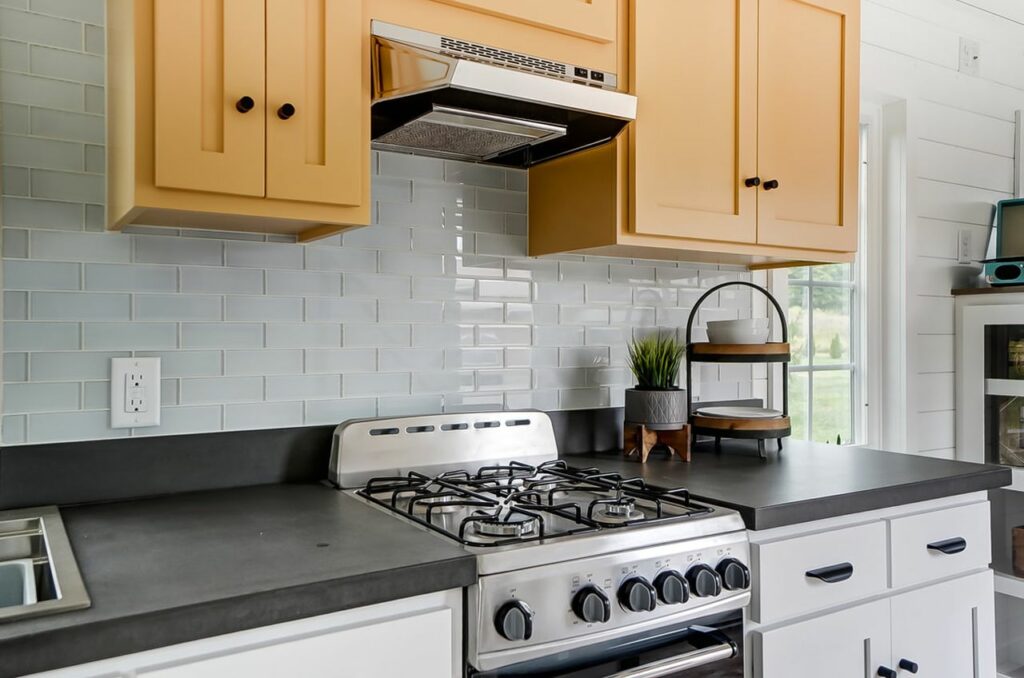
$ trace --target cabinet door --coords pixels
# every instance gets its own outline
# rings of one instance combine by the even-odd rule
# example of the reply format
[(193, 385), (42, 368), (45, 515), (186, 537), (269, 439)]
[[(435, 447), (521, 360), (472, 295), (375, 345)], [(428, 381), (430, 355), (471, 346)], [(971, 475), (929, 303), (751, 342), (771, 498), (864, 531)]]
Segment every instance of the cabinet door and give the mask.
[(637, 119), (634, 124), (631, 163), (634, 180), (633, 230), (640, 234), (742, 242), (755, 242), (757, 189), (744, 186), (745, 179), (756, 176), (757, 86), (756, 44), (757, 0), (708, 1), (704, 0), (649, 0), (633, 3), (632, 40), (634, 54), (633, 87), (638, 99)]
[(759, 189), (757, 239), (762, 244), (840, 251), (856, 251), (857, 241), (859, 103), (859, 0), (759, 0), (758, 166), (761, 179), (779, 182), (774, 190)]
[(237, 652), (212, 656), (173, 665), (156, 667), (152, 670), (140, 669), (135, 674), (141, 678), (223, 678), (227, 676), (244, 676), (248, 678), (284, 678), (294, 676), (309, 678), (391, 678), (397, 676), (422, 676), (430, 678), (450, 678), (454, 673), (452, 662), (452, 610), (443, 609), (310, 637), (305, 637)]
[[(250, 0), (154, 0), (154, 80), (155, 184), (161, 187), (255, 196), (264, 196), (264, 2)], [(244, 113), (235, 106), (244, 97), (252, 98), (252, 108)]]
[(548, 0), (519, 0), (512, 2), (505, 0), (437, 0), (445, 3), (560, 32), (578, 36), (601, 42), (613, 42), (616, 38), (617, 17), (616, 0), (561, 0), (553, 3)]
[(919, 664), (919, 675), (923, 678), (946, 676), (988, 678), (996, 675), (994, 628), (994, 601), (993, 578), (990, 570), (973, 575), (899, 595), (892, 599), (892, 641), (893, 663), (897, 665), (902, 658)]
[(890, 659), (890, 609), (888, 600), (880, 600), (871, 603), (762, 632), (755, 631), (752, 635), (753, 645), (753, 671), (755, 678), (862, 678), (875, 675), (879, 667), (888, 666)]
[[(344, 205), (359, 205), (369, 200), (369, 70), (368, 21), (363, 22), (362, 3), (357, 0), (267, 0), (267, 106), (267, 197)], [(281, 109), (291, 105), (291, 116)]]

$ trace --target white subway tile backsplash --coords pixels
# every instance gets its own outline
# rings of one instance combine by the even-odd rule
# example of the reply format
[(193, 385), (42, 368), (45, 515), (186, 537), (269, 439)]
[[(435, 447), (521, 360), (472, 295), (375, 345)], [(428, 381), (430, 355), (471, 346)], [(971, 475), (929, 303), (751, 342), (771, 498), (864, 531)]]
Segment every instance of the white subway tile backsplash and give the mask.
[(224, 352), (224, 373), (229, 376), (276, 375), (293, 375), (300, 374), (303, 369), (303, 352), (298, 349), (258, 349), (256, 350), (232, 350)]
[[(225, 319), (229, 321), (275, 321), (282, 322), (303, 320), (304, 301), (301, 297), (238, 296), (227, 296), (224, 300)], [(219, 314), (220, 306), (220, 297), (206, 296), (199, 299), (205, 298), (215, 305)]]
[(347, 399), (323, 400), (312, 400), (305, 403), (305, 425), (328, 424), (335, 424), (352, 418), (364, 418), (376, 416), (377, 398), (345, 398)]
[(344, 336), (344, 346), (348, 348), (371, 347), (405, 347), (410, 345), (410, 324), (372, 324), (346, 323), (343, 330)]
[(42, 351), (57, 350), (76, 350), (81, 347), (80, 334), (80, 323), (60, 322), (34, 322), (10, 321), (4, 323), (3, 333), (4, 337), (4, 350)]
[[(0, 0), (0, 117), (3, 121), (3, 233), (5, 328), (3, 440), (4, 444), (332, 423), (352, 417), (523, 407), (589, 407), (622, 403), (626, 340), (660, 326), (677, 327), (702, 290), (722, 280), (749, 279), (750, 273), (733, 268), (582, 256), (526, 257), (528, 172), (484, 165), (374, 152), (373, 225), (307, 245), (261, 234), (134, 226), (127, 233), (104, 233), (104, 166), (103, 7), (101, 0)], [(162, 425), (136, 430), (109, 429), (109, 359), (134, 355), (162, 358)], [(709, 318), (750, 314), (750, 292), (727, 290), (708, 301)], [(762, 392), (766, 374), (733, 367), (714, 374), (727, 381), (721, 392)]]
[(232, 241), (226, 243), (225, 261), (228, 266), (255, 268), (274, 268), (297, 269), (303, 268), (304, 256), (304, 246), (277, 243)]
[(41, 383), (9, 383), (4, 385), (3, 393), (4, 403), (4, 411), (9, 414), (35, 412), (50, 412), (79, 409), (79, 399), (80, 389), (78, 382), (43, 382)]
[(262, 325), (254, 323), (236, 323), (182, 323), (181, 328), (182, 348), (258, 348), (263, 346), (264, 332)]
[(267, 270), (266, 276), (267, 293), (276, 295), (319, 296), (330, 296), (337, 297), (341, 290), (341, 274), (336, 272), (272, 270)]
[(266, 328), (266, 347), (271, 348), (322, 348), (341, 347), (341, 325), (332, 323), (267, 323)]
[(75, 290), (80, 289), (81, 281), (81, 265), (77, 263), (56, 263), (27, 260), (5, 260), (3, 266), (4, 290)]
[(341, 397), (341, 375), (311, 375), (290, 375), (268, 376), (266, 380), (266, 387), (267, 399), (272, 401), (281, 400), (300, 400), (331, 399)]
[(410, 373), (357, 373), (343, 375), (342, 389), (344, 397), (353, 397), (410, 394)]
[(30, 317), (34, 320), (128, 320), (130, 316), (130, 295), (122, 293), (56, 292), (32, 292)]
[(358, 349), (347, 348), (343, 349), (309, 349), (305, 351), (305, 371), (311, 373), (333, 373), (346, 374), (352, 372), (373, 372), (377, 370), (377, 359), (376, 350), (372, 348)]
[(274, 428), (303, 425), (303, 402), (267, 402), (266, 403), (230, 404), (224, 406), (224, 429), (229, 430)]
[(145, 294), (135, 295), (135, 319), (140, 320), (218, 321), (222, 319), (222, 303), (220, 297), (205, 295)]

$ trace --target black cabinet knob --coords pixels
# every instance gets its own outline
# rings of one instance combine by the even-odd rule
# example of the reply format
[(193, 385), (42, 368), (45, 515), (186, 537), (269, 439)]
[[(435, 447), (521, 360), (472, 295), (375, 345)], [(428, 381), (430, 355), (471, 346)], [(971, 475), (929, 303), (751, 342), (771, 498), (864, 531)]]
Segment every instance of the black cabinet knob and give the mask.
[(722, 590), (722, 581), (720, 575), (712, 568), (708, 565), (703, 563), (698, 563), (690, 568), (686, 573), (686, 577), (691, 592), (698, 597), (705, 597), (716, 596), (720, 594)]
[(716, 570), (722, 579), (723, 587), (728, 591), (744, 590), (750, 587), (750, 571), (742, 562), (734, 558), (725, 558), (716, 565)]
[(294, 106), (290, 103), (283, 103), (277, 110), (277, 116), (282, 120), (287, 120), (295, 114), (296, 110)]
[(654, 586), (643, 577), (633, 577), (623, 582), (618, 591), (618, 598), (621, 605), (626, 609), (632, 612), (648, 612), (655, 609), (657, 596)]
[(611, 606), (608, 596), (595, 586), (586, 586), (578, 591), (572, 601), (572, 610), (577, 617), (588, 623), (604, 623), (610, 620)]
[(252, 110), (255, 106), (255, 102), (253, 98), (249, 96), (244, 96), (237, 100), (235, 106), (236, 110), (241, 113), (246, 113)]
[(779, 180), (771, 179), (773, 180), (768, 180), (763, 183), (763, 187), (766, 191), (775, 189), (779, 188), (780, 184)]
[(756, 187), (760, 185), (761, 181), (759, 177), (752, 177), (746, 179), (744, 183), (746, 187)]
[(495, 628), (500, 635), (508, 640), (515, 641), (529, 640), (532, 635), (532, 626), (533, 612), (527, 604), (522, 601), (514, 600), (503, 605), (498, 611), (495, 618)]
[(919, 669), (919, 665), (915, 662), (904, 658), (900, 660), (898, 665), (899, 669), (905, 670), (913, 674), (917, 674)]
[(677, 571), (671, 570), (661, 572), (655, 579), (654, 584), (657, 591), (660, 601), (665, 604), (681, 604), (688, 601), (690, 594), (689, 585), (685, 578)]
[(877, 676), (884, 678), (898, 678), (897, 671), (887, 667), (883, 666), (877, 670)]

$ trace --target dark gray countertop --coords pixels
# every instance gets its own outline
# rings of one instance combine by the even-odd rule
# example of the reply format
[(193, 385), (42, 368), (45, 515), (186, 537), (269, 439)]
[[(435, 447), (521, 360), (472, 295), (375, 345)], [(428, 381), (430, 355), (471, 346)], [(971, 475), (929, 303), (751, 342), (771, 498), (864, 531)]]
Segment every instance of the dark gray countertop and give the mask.
[(322, 484), (262, 486), (186, 494), (135, 501), (65, 508), (60, 510), (93, 606), (84, 610), (0, 624), (0, 676), (20, 675), (414, 595), (471, 585), (476, 579), (475, 559), (459, 547)]
[(723, 441), (723, 454), (717, 455), (704, 443), (696, 446), (689, 464), (668, 457), (667, 453), (653, 452), (646, 464), (640, 464), (638, 456), (626, 457), (619, 452), (565, 455), (565, 460), (573, 466), (595, 465), (606, 471), (641, 477), (651, 484), (667, 488), (686, 487), (694, 497), (740, 511), (749, 529), (760, 530), (1004, 486), (1013, 482), (1010, 469), (1000, 466), (944, 460), (917, 455), (893, 453), (869, 449), (786, 440), (781, 456), (769, 440), (767, 461), (758, 457), (755, 444), (745, 441)]

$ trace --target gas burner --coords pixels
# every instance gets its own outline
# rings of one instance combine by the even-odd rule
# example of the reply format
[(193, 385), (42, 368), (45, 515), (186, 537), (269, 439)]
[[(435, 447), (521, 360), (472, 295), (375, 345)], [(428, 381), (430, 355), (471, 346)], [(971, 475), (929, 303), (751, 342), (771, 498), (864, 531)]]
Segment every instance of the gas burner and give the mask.
[(538, 530), (539, 520), (536, 516), (524, 514), (512, 514), (502, 518), (495, 516), (478, 518), (473, 521), (473, 530), (480, 535), (498, 538), (520, 538), (532, 536)]
[(600, 507), (590, 513), (600, 522), (606, 522), (616, 524), (642, 520), (646, 517), (643, 511), (636, 508), (636, 501), (633, 497), (625, 496), (620, 496), (613, 499), (598, 500), (594, 503)]
[(448, 513), (456, 511), (460, 507), (455, 503), (461, 498), (453, 493), (439, 493), (420, 496), (409, 496), (409, 509), (418, 514), (425, 514), (430, 510), (433, 512)]

